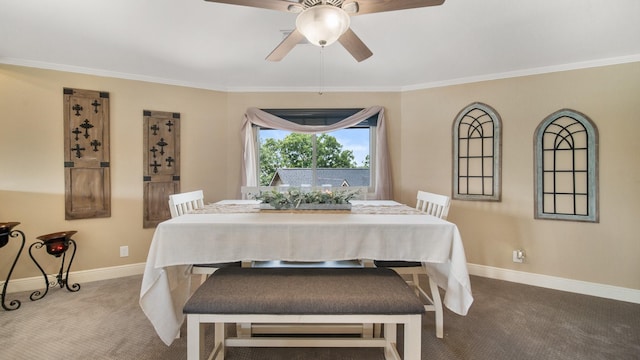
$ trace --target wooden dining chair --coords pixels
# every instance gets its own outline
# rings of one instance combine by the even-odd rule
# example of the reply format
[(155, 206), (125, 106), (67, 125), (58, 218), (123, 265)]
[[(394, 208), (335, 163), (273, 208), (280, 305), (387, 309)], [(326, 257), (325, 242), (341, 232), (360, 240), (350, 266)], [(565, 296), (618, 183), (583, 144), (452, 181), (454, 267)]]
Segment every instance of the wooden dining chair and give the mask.
[[(173, 218), (187, 214), (190, 211), (204, 207), (204, 195), (202, 190), (196, 190), (196, 191), (174, 194), (170, 195), (168, 200), (171, 216)], [(237, 262), (202, 264), (195, 264), (192, 266), (191, 273), (197, 275), (201, 275), (201, 283), (204, 283), (208, 276), (210, 275), (220, 268), (225, 267), (241, 267), (241, 262)]]
[[(414, 288), (416, 294), (426, 302), (425, 309), (427, 311), (435, 312), (436, 337), (443, 338), (443, 314), (442, 305), (437, 284), (426, 273), (420, 262), (400, 261), (384, 261), (374, 260), (375, 267), (384, 267), (391, 268), (401, 275), (411, 276), (407, 283)], [(418, 191), (416, 205), (416, 209), (436, 217), (446, 220), (450, 205), (450, 197), (445, 195), (436, 194), (423, 191)], [(419, 275), (427, 275), (431, 296), (420, 286), (419, 279)]]
[(450, 204), (450, 197), (446, 195), (436, 194), (423, 191), (418, 191), (417, 196), (416, 205), (416, 209), (417, 209), (430, 215), (446, 220), (448, 215)]
[(193, 210), (203, 208), (204, 206), (204, 195), (202, 189), (194, 191), (169, 195), (169, 204), (171, 216), (173, 218), (183, 215)]

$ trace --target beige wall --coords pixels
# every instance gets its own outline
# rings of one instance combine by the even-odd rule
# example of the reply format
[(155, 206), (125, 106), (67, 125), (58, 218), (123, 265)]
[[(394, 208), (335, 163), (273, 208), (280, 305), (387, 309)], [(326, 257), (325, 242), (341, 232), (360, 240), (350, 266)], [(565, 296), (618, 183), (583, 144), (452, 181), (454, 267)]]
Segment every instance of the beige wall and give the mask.
[[(20, 67), (0, 65), (0, 119), (2, 139), (0, 143), (0, 221), (18, 221), (27, 238), (27, 248), (40, 235), (63, 230), (78, 230), (74, 238), (78, 244), (78, 251), (71, 270), (84, 270), (145, 262), (153, 230), (142, 228), (143, 151), (142, 144), (142, 110), (181, 112), (181, 160), (181, 190), (204, 189), (207, 201), (226, 197), (224, 176), (227, 165), (226, 94), (212, 91)], [(111, 176), (112, 216), (108, 218), (64, 221), (63, 114), (63, 87), (105, 91), (110, 93)], [(37, 276), (38, 272), (25, 249), (12, 278)], [(3, 280), (10, 268), (9, 257), (18, 250), (0, 249), (0, 276)], [(58, 270), (52, 257), (44, 256), (42, 262), (47, 272), (54, 273)], [(119, 258), (119, 246), (129, 246), (129, 258)]]
[[(451, 135), (452, 123), (460, 110), (476, 100), (493, 107), (500, 115), (503, 125), (502, 202), (453, 201), (448, 219), (458, 224), (464, 241), (468, 262), (496, 267), (632, 288), (640, 290), (640, 236), (636, 226), (640, 212), (640, 140), (640, 63), (508, 79), (402, 93), (402, 157), (394, 160), (401, 161), (402, 172), (395, 175), (402, 180), (394, 186), (398, 200), (410, 201), (418, 188), (451, 194)], [(545, 117), (562, 108), (569, 108), (584, 113), (595, 123), (599, 130), (600, 200), (600, 224), (533, 219), (534, 204), (533, 135), (537, 126)], [(527, 256), (526, 264), (512, 263), (511, 252), (517, 248), (525, 248)]]
[[(412, 205), (417, 189), (451, 194), (451, 124), (461, 108), (475, 101), (484, 102), (497, 110), (503, 121), (503, 198), (500, 203), (454, 201), (449, 218), (460, 226), (469, 263), (640, 289), (640, 238), (632, 225), (640, 212), (640, 166), (635, 158), (640, 152), (637, 136), (640, 132), (640, 63), (630, 64), (415, 91), (372, 93), (228, 93), (4, 65), (0, 65), (0, 122), (3, 136), (0, 142), (0, 221), (20, 221), (29, 245), (40, 234), (74, 228), (80, 248), (72, 270), (84, 270), (144, 262), (153, 231), (142, 229), (142, 109), (180, 112), (182, 116), (182, 191), (204, 188), (207, 202), (237, 195), (240, 176), (240, 127), (242, 115), (247, 107), (277, 108), (292, 107), (363, 107), (380, 104), (386, 109), (393, 174), (395, 199)], [(543, 118), (560, 108), (570, 108), (584, 113), (594, 121), (600, 131), (600, 224), (533, 220), (533, 131)], [(111, 98), (111, 126), (112, 218), (65, 221), (62, 128), (62, 87), (109, 91)], [(14, 278), (37, 276), (37, 271), (24, 253)], [(527, 251), (527, 264), (511, 263), (511, 251), (520, 246)], [(0, 277), (8, 271), (8, 247), (0, 250)], [(118, 258), (118, 249), (122, 245), (130, 246), (130, 258)]]

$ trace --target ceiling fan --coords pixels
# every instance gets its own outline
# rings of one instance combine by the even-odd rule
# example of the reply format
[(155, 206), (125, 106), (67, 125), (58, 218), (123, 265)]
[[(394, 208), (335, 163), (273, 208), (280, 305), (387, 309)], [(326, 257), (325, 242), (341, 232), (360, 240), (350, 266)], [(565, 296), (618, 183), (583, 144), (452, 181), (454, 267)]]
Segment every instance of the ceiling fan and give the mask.
[(373, 55), (370, 50), (356, 34), (350, 28), (350, 16), (441, 5), (446, 0), (204, 0), (212, 2), (254, 7), (299, 14), (296, 20), (296, 28), (265, 58), (270, 61), (281, 61), (299, 42), (305, 38), (314, 45), (323, 47), (338, 41), (359, 63)]

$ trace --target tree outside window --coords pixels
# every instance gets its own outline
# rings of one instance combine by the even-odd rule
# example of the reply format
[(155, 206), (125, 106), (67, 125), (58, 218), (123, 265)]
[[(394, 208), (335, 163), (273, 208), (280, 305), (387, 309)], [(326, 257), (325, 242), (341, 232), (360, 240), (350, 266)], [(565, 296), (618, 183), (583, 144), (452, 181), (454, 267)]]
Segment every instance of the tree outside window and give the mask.
[[(366, 179), (352, 180), (346, 174), (351, 172), (338, 171), (341, 169), (369, 169), (370, 158), (369, 151), (370, 128), (360, 128), (356, 129), (345, 129), (329, 133), (325, 133), (316, 135), (295, 133), (277, 130), (259, 129), (259, 147), (260, 185), (265, 186), (273, 185), (274, 178), (279, 169), (303, 169), (310, 173), (318, 169), (336, 169), (332, 172), (324, 171), (324, 176), (335, 177), (334, 184), (341, 184), (338, 186), (370, 186), (368, 171)], [(309, 180), (300, 175), (298, 179), (303, 182)], [(311, 185), (318, 186), (323, 183), (308, 182)], [(298, 186), (302, 183), (292, 183), (293, 186)], [(315, 179), (320, 180), (316, 174)]]

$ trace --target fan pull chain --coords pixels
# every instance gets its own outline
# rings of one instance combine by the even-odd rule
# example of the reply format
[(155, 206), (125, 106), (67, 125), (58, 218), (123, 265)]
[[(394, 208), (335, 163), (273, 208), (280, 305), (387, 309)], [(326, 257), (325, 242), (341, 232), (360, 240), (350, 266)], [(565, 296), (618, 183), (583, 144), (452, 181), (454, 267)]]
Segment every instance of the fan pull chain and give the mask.
[(320, 84), (318, 93), (319, 95), (323, 95), (323, 91), (324, 83), (323, 84), (324, 78), (324, 46), (323, 46), (321, 47), (320, 48), (320, 68), (319, 75), (320, 79), (319, 82)]

